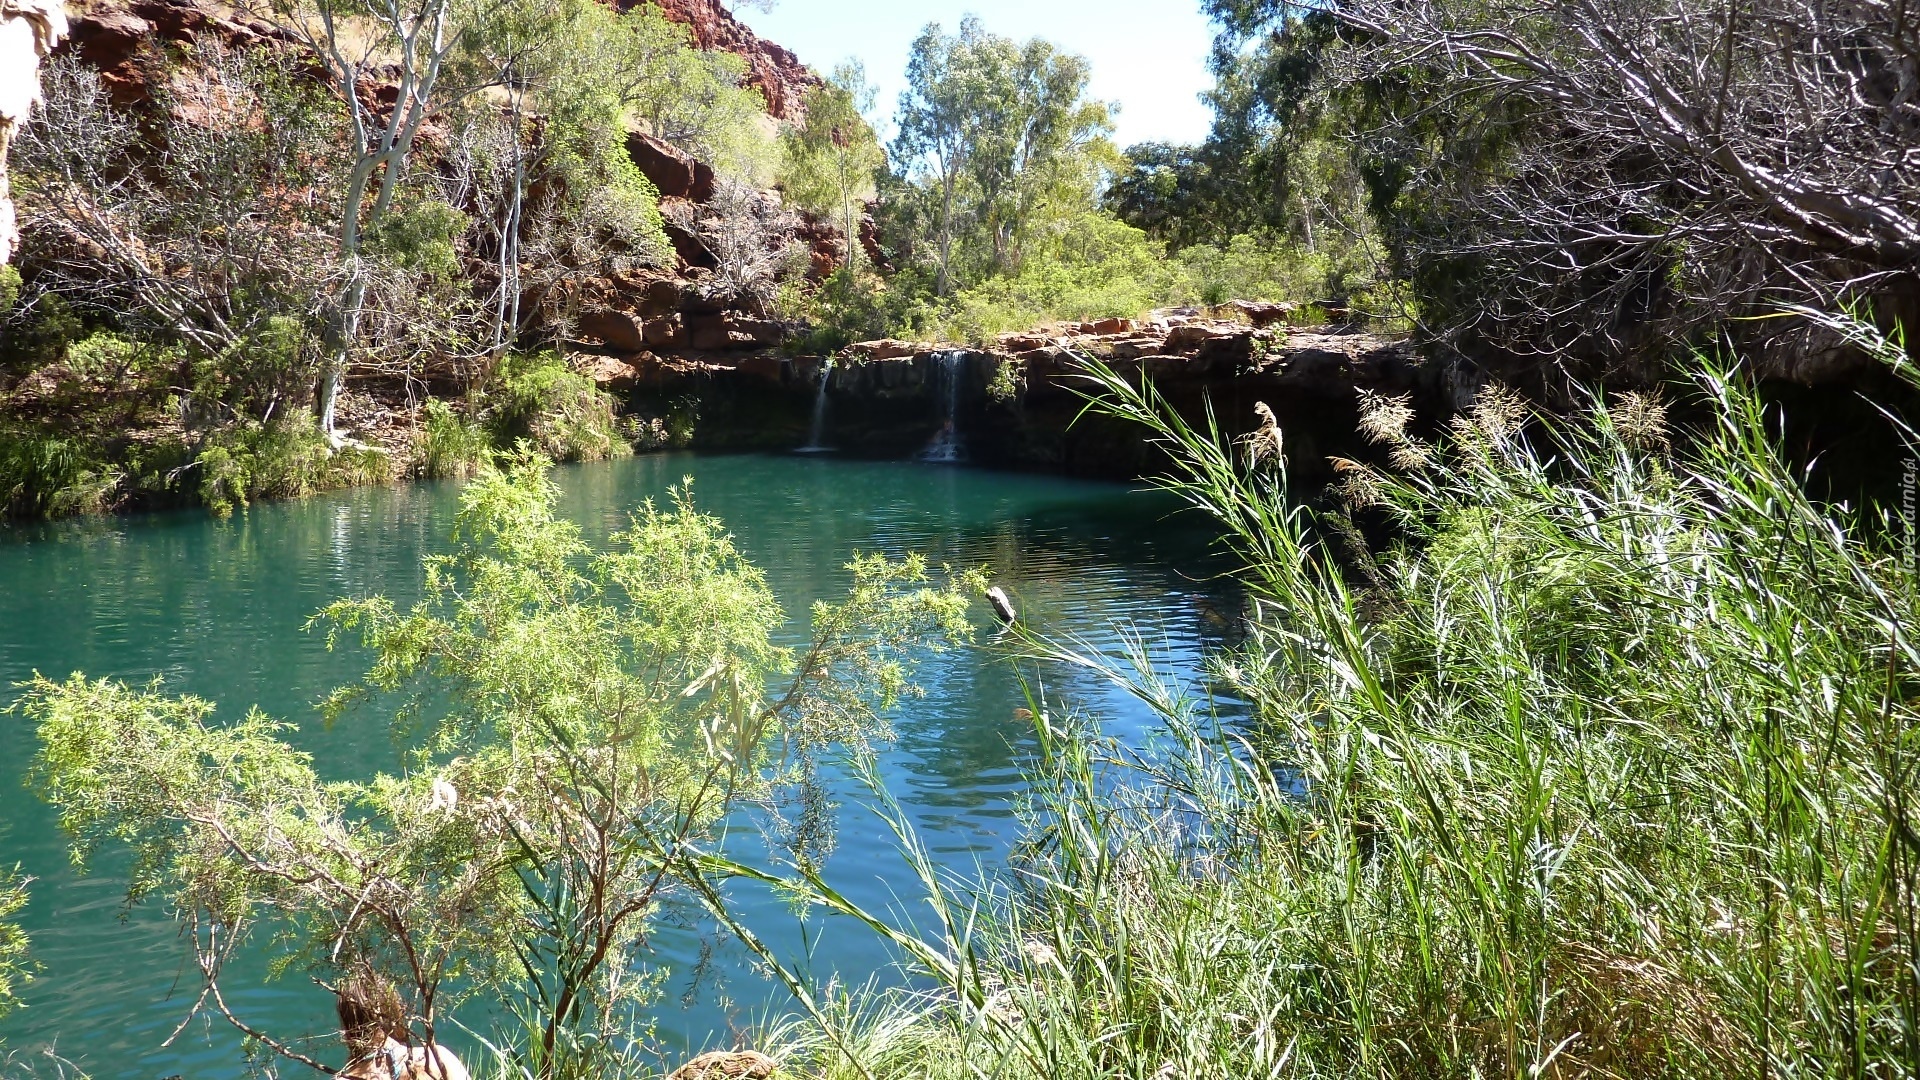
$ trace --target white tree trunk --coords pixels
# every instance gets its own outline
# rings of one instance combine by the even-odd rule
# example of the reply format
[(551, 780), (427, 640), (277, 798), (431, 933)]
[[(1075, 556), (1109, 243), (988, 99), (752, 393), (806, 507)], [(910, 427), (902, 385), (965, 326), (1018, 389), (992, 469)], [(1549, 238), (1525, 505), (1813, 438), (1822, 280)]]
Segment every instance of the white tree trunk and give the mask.
[(17, 242), (16, 221), (5, 169), (8, 149), (17, 130), (27, 122), (31, 107), (40, 100), (39, 64), (65, 37), (68, 27), (62, 0), (0, 0), (0, 265), (10, 261)]

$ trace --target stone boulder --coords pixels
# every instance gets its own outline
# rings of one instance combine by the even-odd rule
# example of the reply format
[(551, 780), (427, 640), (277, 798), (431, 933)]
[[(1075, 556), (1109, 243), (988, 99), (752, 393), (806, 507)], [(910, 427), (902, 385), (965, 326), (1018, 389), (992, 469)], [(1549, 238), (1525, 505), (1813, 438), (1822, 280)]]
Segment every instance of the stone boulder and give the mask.
[(1244, 333), (1243, 327), (1197, 322), (1186, 322), (1174, 326), (1168, 333), (1165, 346), (1170, 351), (1181, 351), (1198, 348), (1212, 341), (1234, 337)]
[(601, 339), (608, 348), (627, 353), (639, 352), (648, 345), (642, 318), (623, 312), (602, 309), (587, 311), (580, 316), (578, 328), (583, 336)]
[(1109, 344), (1110, 356), (1117, 360), (1130, 360), (1161, 353), (1167, 348), (1166, 337), (1162, 335), (1134, 335), (1113, 340)]
[(645, 343), (650, 347), (667, 350), (687, 348), (689, 343), (689, 337), (682, 315), (675, 313), (659, 319), (647, 321), (644, 333)]
[[(572, 356), (572, 365), (577, 372), (589, 378), (600, 388), (616, 394), (623, 394), (633, 389), (639, 383), (640, 369), (633, 364), (614, 357), (591, 355)], [(652, 356), (645, 356), (644, 361), (652, 361)]]
[(626, 148), (629, 158), (657, 189), (662, 197), (684, 199), (697, 204), (706, 202), (712, 198), (715, 185), (715, 175), (712, 168), (666, 142), (646, 133), (634, 132), (627, 135)]
[(1053, 347), (1054, 343), (1053, 338), (1037, 333), (1013, 333), (999, 335), (997, 342), (1002, 349), (1014, 353), (1019, 353)]
[(1247, 317), (1255, 328), (1263, 329), (1271, 326), (1290, 322), (1298, 309), (1297, 305), (1290, 302), (1258, 302), (1237, 300), (1228, 305)]
[(752, 318), (738, 313), (729, 313), (726, 318), (726, 328), (730, 335), (736, 335), (750, 341), (756, 346), (767, 347), (780, 345), (789, 337), (789, 326), (777, 320)]
[(685, 290), (681, 282), (672, 278), (661, 278), (648, 283), (641, 294), (641, 313), (649, 318), (659, 318), (675, 313), (681, 309), (685, 296)]

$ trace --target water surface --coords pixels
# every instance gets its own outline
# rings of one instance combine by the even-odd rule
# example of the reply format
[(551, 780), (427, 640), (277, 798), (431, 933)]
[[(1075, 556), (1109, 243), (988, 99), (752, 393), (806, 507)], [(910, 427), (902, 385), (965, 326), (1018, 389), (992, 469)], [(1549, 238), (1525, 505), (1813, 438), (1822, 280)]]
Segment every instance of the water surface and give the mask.
[[(382, 593), (403, 604), (418, 596), (420, 557), (445, 548), (458, 488), (443, 484), (346, 492), (293, 503), (259, 505), (225, 523), (191, 512), (0, 530), (0, 703), (32, 672), (166, 680), (171, 689), (213, 699), (230, 718), (254, 704), (301, 725), (297, 738), (329, 777), (360, 777), (397, 766), (397, 754), (377, 716), (356, 716), (326, 730), (311, 703), (362, 673), (367, 657), (354, 649), (330, 654), (301, 624), (333, 598)], [(845, 591), (844, 565), (854, 551), (923, 552), (935, 563), (987, 567), (1036, 625), (1112, 647), (1123, 623), (1135, 624), (1175, 671), (1190, 675), (1227, 629), (1233, 607), (1203, 525), (1162, 496), (1115, 486), (906, 463), (848, 462), (825, 456), (790, 457), (662, 455), (560, 470), (566, 513), (597, 539), (623, 527), (633, 506), (691, 475), (700, 508), (725, 520), (745, 554), (764, 569), (799, 638), (811, 602)], [(0, 864), (18, 862), (37, 879), (25, 920), (44, 974), (26, 988), (27, 1007), (0, 1024), (0, 1040), (24, 1055), (49, 1045), (98, 1077), (246, 1076), (238, 1038), (226, 1027), (198, 1020), (162, 1046), (187, 1014), (198, 984), (173, 922), (155, 906), (126, 911), (113, 867), (88, 877), (69, 870), (51, 812), (22, 785), (36, 742), (20, 717), (0, 716)], [(1032, 738), (1014, 711), (1025, 699), (1006, 662), (984, 647), (932, 657), (918, 672), (926, 697), (905, 702), (893, 718), (898, 736), (882, 755), (882, 779), (945, 864), (963, 871), (996, 866), (1019, 831), (1020, 764)], [(722, 949), (704, 978), (694, 981), (706, 936), (693, 926), (664, 928), (652, 941), (669, 983), (651, 1018), (663, 1056), (730, 1043), (732, 1029), (789, 1006), (733, 952)], [(911, 898), (912, 887), (883, 822), (862, 806), (859, 786), (837, 775), (838, 842), (825, 873), (858, 903), (885, 911)], [(299, 972), (271, 981), (261, 955), (248, 954), (225, 981), (236, 1010), (272, 1032), (312, 1032), (315, 1056), (337, 1061), (329, 997)], [(862, 930), (830, 922), (810, 925), (811, 969), (852, 982), (895, 979), (888, 952)], [(1110, 716), (1124, 737), (1146, 739), (1149, 716), (1085, 673), (1044, 671), (1048, 693)], [(795, 917), (765, 899), (742, 896), (749, 923), (790, 957), (803, 948)], [(755, 861), (751, 835), (731, 853)], [(982, 604), (977, 617), (987, 639), (992, 619)]]

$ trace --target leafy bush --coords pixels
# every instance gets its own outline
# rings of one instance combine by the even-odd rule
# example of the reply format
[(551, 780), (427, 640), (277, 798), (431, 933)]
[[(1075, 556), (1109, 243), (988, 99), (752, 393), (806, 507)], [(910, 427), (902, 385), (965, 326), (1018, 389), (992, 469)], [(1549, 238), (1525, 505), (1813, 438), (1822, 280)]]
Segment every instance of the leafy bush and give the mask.
[(980, 343), (999, 333), (1024, 329), (1052, 320), (1137, 316), (1184, 293), (1184, 284), (1174, 267), (1167, 262), (1163, 248), (1136, 229), (1102, 214), (1084, 214), (1060, 241), (1042, 255), (1028, 258), (1016, 275), (992, 278), (955, 296), (941, 324), (947, 336)]
[(258, 499), (298, 498), (329, 489), (392, 481), (393, 467), (391, 456), (377, 450), (350, 445), (335, 450), (327, 439), (305, 419), (263, 424), (251, 422), (220, 430), (199, 449), (196, 459), (198, 499), (216, 516), (224, 517)]
[(806, 321), (810, 328), (794, 345), (803, 352), (831, 353), (857, 341), (891, 337), (916, 337), (927, 333), (938, 320), (939, 308), (932, 297), (931, 280), (910, 270), (885, 278), (862, 269), (841, 269), (806, 295), (803, 301), (784, 304), (781, 315)]
[(455, 242), (470, 226), (469, 218), (457, 208), (439, 200), (427, 199), (398, 207), (374, 224), (365, 239), (367, 254), (379, 257), (424, 284), (439, 284), (455, 280), (461, 272), (460, 256)]
[(571, 370), (557, 353), (545, 352), (514, 357), (503, 366), (492, 412), (496, 436), (503, 445), (524, 438), (549, 459), (568, 462), (600, 460), (631, 453), (631, 443), (621, 435), (613, 399), (586, 377)]
[(20, 291), (16, 290), (14, 304), (0, 310), (0, 372), (23, 373), (65, 360), (70, 345), (85, 336), (85, 328), (79, 317), (57, 293), (41, 292), (24, 304), (19, 300)]
[[(355, 994), (359, 986), (394, 1003), (394, 1025), (429, 1046), (462, 1000), (504, 1002), (503, 1075), (552, 1080), (605, 1077), (629, 1006), (656, 987), (630, 967), (646, 951), (649, 926), (689, 875), (736, 799), (767, 794), (832, 744), (862, 745), (887, 733), (880, 713), (910, 689), (907, 656), (964, 640), (971, 574), (935, 585), (919, 559), (856, 558), (845, 600), (814, 604), (811, 643), (795, 650), (775, 641), (788, 620), (759, 570), (741, 556), (720, 521), (698, 512), (684, 488), (667, 507), (639, 506), (628, 530), (596, 549), (560, 513), (548, 463), (520, 454), (465, 487), (451, 551), (425, 560), (421, 600), (401, 607), (380, 596), (337, 601), (318, 617), (331, 645), (362, 644), (370, 660), (365, 678), (330, 695), (321, 708), (330, 719), (357, 708), (386, 710), (402, 768), (359, 781), (327, 782), (285, 737), (288, 727), (255, 710), (220, 722), (210, 702), (107, 681), (34, 679), (19, 707), (40, 736), (32, 782), (56, 808), (78, 862), (130, 848), (129, 903), (160, 900), (188, 926), (216, 919), (274, 951), (276, 970), (310, 969)], [(180, 934), (206, 984), (194, 1007), (212, 1009), (237, 969), (215, 962), (244, 937)], [(377, 1050), (389, 1033), (347, 1024), (349, 1052)]]
[(121, 471), (102, 459), (86, 440), (30, 431), (0, 432), (0, 511), (15, 517), (48, 518), (103, 511), (110, 506), (122, 477)]
[(26, 956), (28, 942), (24, 931), (12, 920), (25, 906), (27, 900), (26, 885), (16, 866), (12, 871), (0, 871), (0, 1018), (19, 1005), (16, 986), (30, 977)]
[(1017, 273), (991, 277), (942, 301), (932, 296), (932, 282), (907, 271), (885, 282), (839, 273), (815, 290), (805, 313), (815, 328), (802, 347), (827, 352), (858, 340), (885, 337), (927, 337), (984, 344), (997, 335), (1058, 321), (1140, 316), (1151, 308), (1192, 304), (1217, 305), (1234, 299), (1306, 302), (1331, 299), (1351, 304), (1357, 313), (1383, 319), (1398, 318), (1404, 297), (1395, 283), (1377, 281), (1361, 243), (1317, 252), (1274, 235), (1239, 234), (1222, 247), (1198, 245), (1174, 253), (1136, 228), (1100, 212), (1081, 215), (1048, 245), (1027, 258)]

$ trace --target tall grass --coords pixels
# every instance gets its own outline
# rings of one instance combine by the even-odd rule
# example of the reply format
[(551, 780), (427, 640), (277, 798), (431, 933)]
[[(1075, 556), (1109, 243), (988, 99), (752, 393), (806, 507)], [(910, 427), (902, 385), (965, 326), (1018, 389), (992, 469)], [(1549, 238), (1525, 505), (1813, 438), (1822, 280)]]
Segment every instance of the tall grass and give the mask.
[(493, 440), (485, 427), (440, 398), (426, 401), (422, 411), (424, 419), (419, 428), (414, 449), (414, 472), (424, 479), (466, 479), (472, 476), (490, 459), (494, 449)]
[[(999, 886), (965, 888), (938, 874), (903, 832), (943, 931), (924, 938), (888, 931), (939, 989), (852, 1026), (812, 1000), (821, 1072), (860, 1077), (1900, 1077), (1920, 1069), (1920, 724), (1920, 572), (1883, 539), (1900, 533), (1883, 515), (1816, 504), (1775, 448), (1761, 406), (1723, 378), (1703, 384), (1709, 427), (1673, 449), (1658, 401), (1626, 395), (1567, 422), (1544, 422), (1495, 389), (1436, 445), (1408, 437), (1401, 402), (1370, 401), (1366, 427), (1398, 464), (1394, 472), (1344, 464), (1347, 501), (1389, 514), (1403, 539), (1368, 551), (1344, 512), (1299, 510), (1272, 455), (1187, 426), (1148, 389), (1096, 370), (1099, 407), (1143, 424), (1180, 462), (1163, 484), (1218, 519), (1243, 558), (1255, 612), (1249, 645), (1217, 663), (1217, 682), (1253, 705), (1253, 720), (1227, 727), (1127, 659), (1087, 656), (1031, 639), (1035, 651), (1100, 668), (1162, 711), (1173, 738), (1166, 754), (1136, 756), (1035, 700), (1040, 753), (1034, 842)], [(796, 881), (819, 904), (854, 911), (817, 880)], [(912, 1051), (873, 1046), (876, 1025)]]
[(122, 479), (121, 471), (106, 462), (84, 440), (33, 432), (0, 432), (0, 517), (58, 517), (99, 511), (109, 506)]

